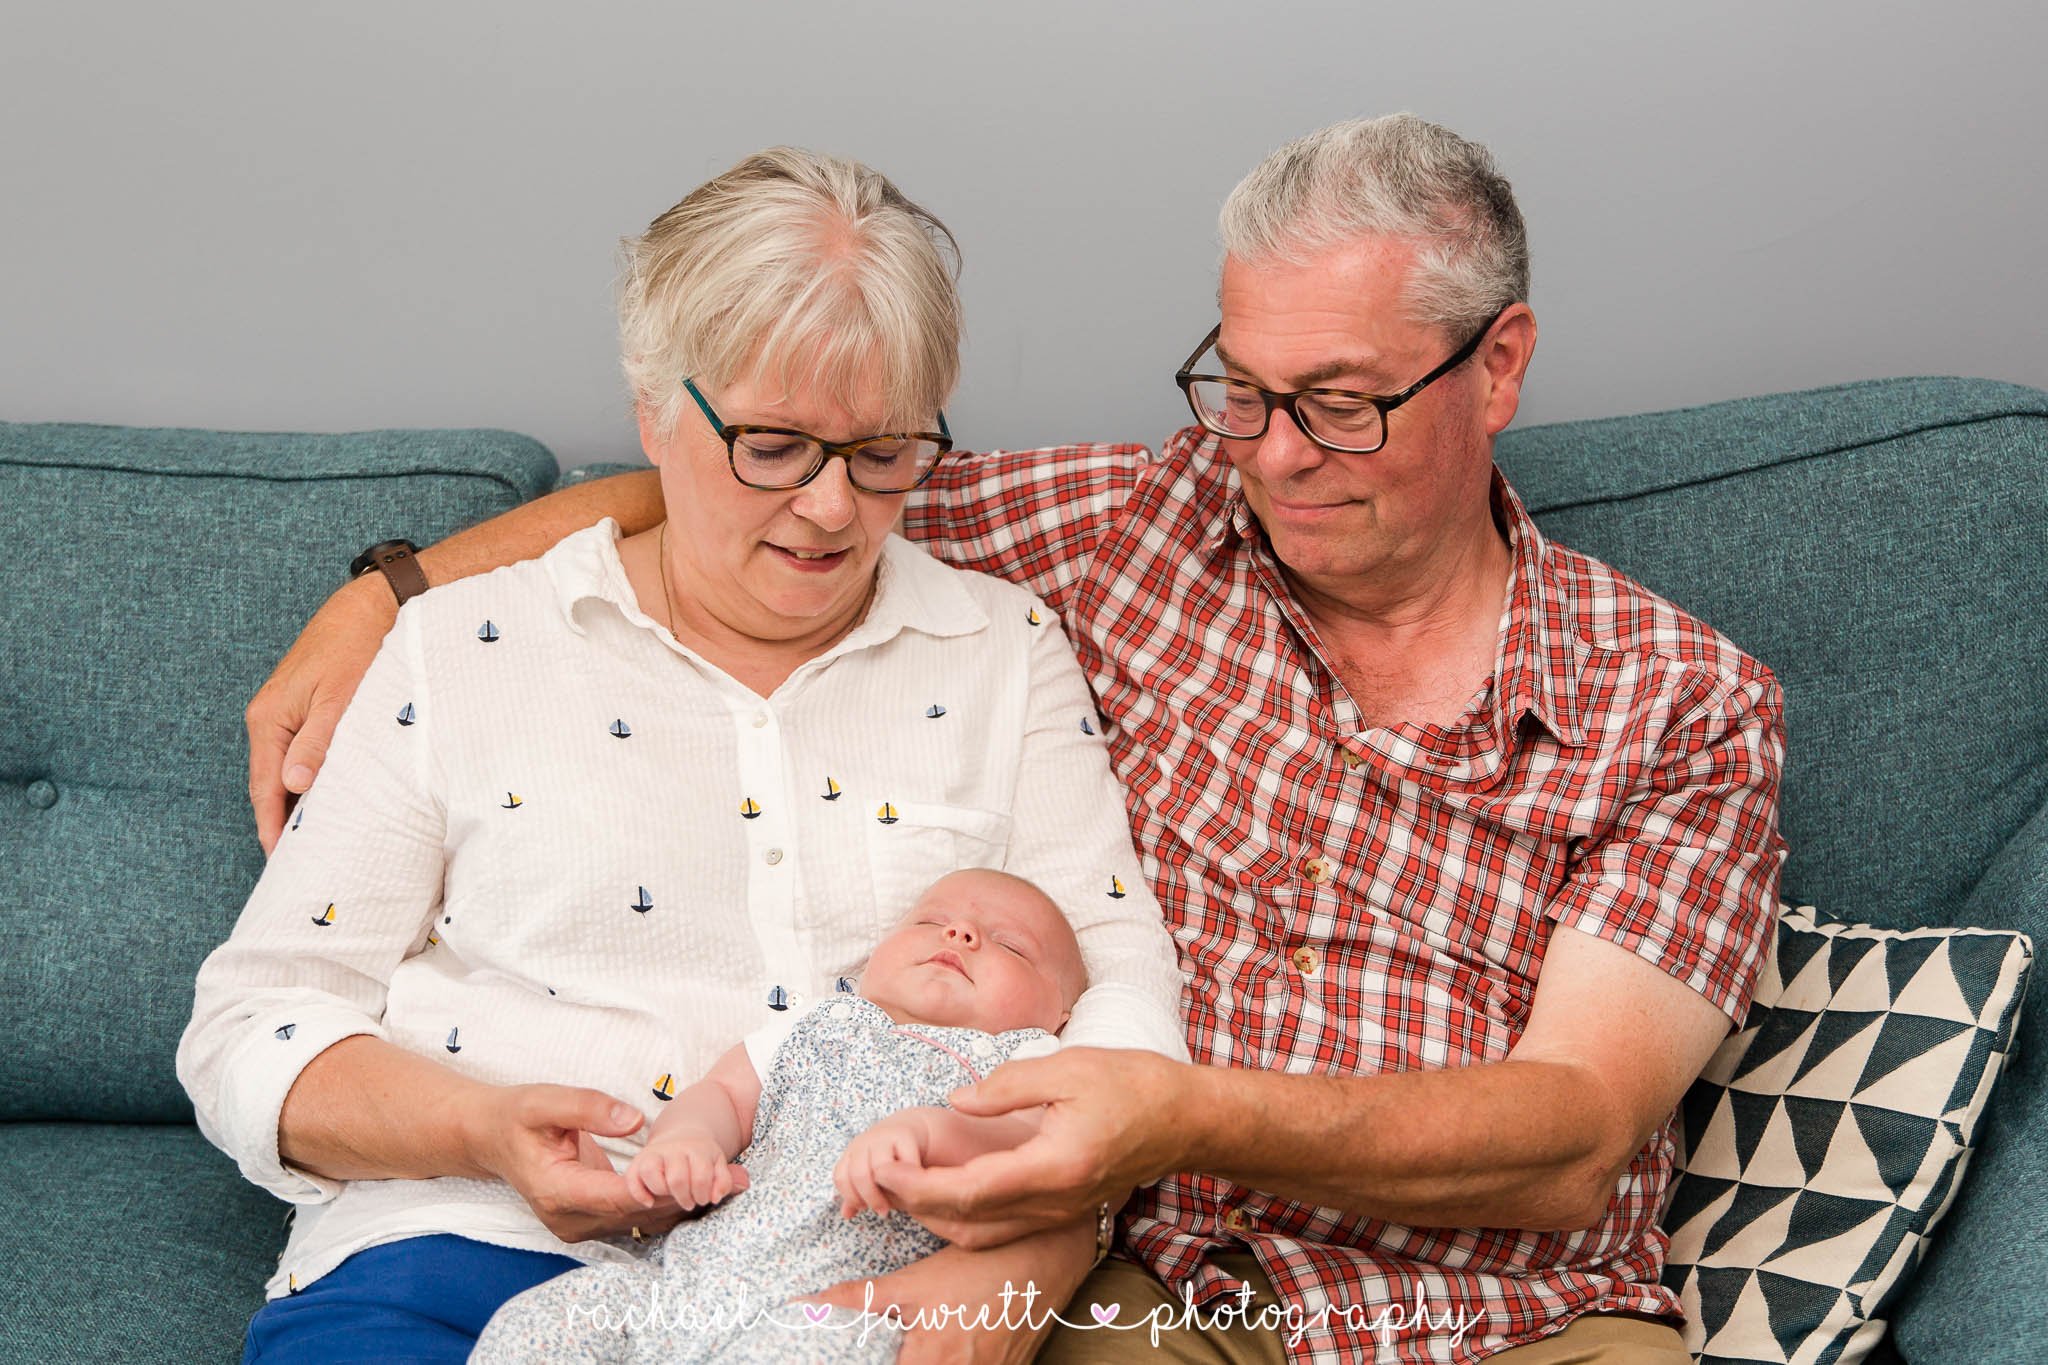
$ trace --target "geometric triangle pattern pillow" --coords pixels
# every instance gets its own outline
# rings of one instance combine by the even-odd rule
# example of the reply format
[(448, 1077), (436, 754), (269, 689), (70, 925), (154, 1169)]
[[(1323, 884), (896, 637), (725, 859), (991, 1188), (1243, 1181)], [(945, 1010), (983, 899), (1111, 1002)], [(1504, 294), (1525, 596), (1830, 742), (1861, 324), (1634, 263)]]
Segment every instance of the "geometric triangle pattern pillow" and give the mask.
[(1671, 1241), (1663, 1280), (1683, 1301), (1686, 1344), (1702, 1362), (1771, 1362), (1775, 1365), (1858, 1365), (1887, 1330), (1883, 1313), (1905, 1283), (1962, 1183), (1979, 1123), (2012, 1043), (2032, 961), (2032, 943), (2021, 933), (1962, 928), (1890, 931), (1818, 920), (1812, 907), (1782, 907), (1775, 943), (1743, 1028), (1725, 1041), (1682, 1103), (1678, 1163), (1661, 1222)]

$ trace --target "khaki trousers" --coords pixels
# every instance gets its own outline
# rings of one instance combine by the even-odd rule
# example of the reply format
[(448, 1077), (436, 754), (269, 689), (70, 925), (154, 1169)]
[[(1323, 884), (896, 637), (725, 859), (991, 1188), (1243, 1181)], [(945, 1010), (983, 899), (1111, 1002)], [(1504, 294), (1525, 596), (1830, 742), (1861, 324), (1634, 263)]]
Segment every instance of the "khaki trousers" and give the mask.
[[(1263, 1330), (1237, 1323), (1226, 1328), (1162, 1330), (1155, 1348), (1149, 1327), (1126, 1331), (1057, 1327), (1037, 1358), (1041, 1365), (1118, 1365), (1122, 1362), (1175, 1363), (1179, 1365), (1284, 1365), (1286, 1329)], [(1487, 1357), (1491, 1365), (1692, 1365), (1678, 1332), (1664, 1323), (1630, 1315), (1586, 1314), (1549, 1338)], [(1094, 1306), (1119, 1306), (1114, 1321), (1126, 1324), (1143, 1322), (1159, 1308), (1178, 1313), (1182, 1301), (1144, 1267), (1119, 1256), (1104, 1261), (1080, 1287), (1063, 1317), (1086, 1323)], [(1210, 1258), (1223, 1271), (1253, 1287), (1252, 1312), (1277, 1300), (1276, 1292), (1250, 1252), (1216, 1253)]]

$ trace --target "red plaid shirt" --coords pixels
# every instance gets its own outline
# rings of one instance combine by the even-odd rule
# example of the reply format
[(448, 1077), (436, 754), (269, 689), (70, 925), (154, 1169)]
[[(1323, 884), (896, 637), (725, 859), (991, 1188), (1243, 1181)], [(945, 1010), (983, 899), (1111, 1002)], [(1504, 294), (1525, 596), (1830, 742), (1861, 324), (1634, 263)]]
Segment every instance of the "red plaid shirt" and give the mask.
[[(1503, 477), (1494, 478), (1495, 516), (1512, 543), (1512, 579), (1494, 674), (1457, 724), (1369, 728), (1312, 637), (1214, 439), (1190, 427), (1156, 460), (1140, 446), (1086, 446), (949, 459), (909, 513), (909, 531), (947, 560), (1025, 582), (1062, 615), (1098, 698), (1138, 844), (1191, 977), (1183, 1002), (1196, 1063), (1336, 1075), (1453, 1068), (1503, 1059), (1525, 1028), (1552, 920), (1603, 937), (1655, 964), (1741, 1022), (1767, 946), (1782, 855), (1775, 810), (1783, 747), (1780, 691), (1770, 672), (1711, 629), (1598, 561), (1546, 542)], [(1654, 1224), (1674, 1166), (1670, 1120), (1630, 1163), (1599, 1226), (1575, 1234), (1411, 1227), (1264, 1194), (1205, 1174), (1172, 1176), (1141, 1192), (1125, 1214), (1129, 1247), (1171, 1286), (1210, 1303), (1237, 1286), (1203, 1258), (1209, 1249), (1249, 1246), (1282, 1295), (1305, 1312), (1333, 1310), (1289, 1349), (1298, 1361), (1380, 1360), (1463, 1363), (1551, 1334), (1588, 1309), (1680, 1316), (1676, 1296), (1658, 1283), (1668, 1239)], [(1436, 1317), (1486, 1310), (1465, 1334), (1400, 1326), (1419, 1304)]]

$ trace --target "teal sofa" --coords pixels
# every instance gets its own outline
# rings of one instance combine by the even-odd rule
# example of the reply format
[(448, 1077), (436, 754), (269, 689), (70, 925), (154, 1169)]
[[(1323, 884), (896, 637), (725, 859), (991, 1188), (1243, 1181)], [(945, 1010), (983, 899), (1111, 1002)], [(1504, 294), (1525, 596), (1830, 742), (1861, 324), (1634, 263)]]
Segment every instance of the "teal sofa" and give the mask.
[[(261, 864), (245, 796), (243, 705), (356, 549), (389, 535), (426, 542), (544, 492), (558, 481), (554, 458), (533, 440), (497, 431), (417, 431), (310, 437), (0, 423), (0, 523), (9, 548), (0, 641), (0, 1118), (0, 1360), (187, 1361), (232, 1359), (283, 1239), (283, 1211), (198, 1136), (171, 1065), (199, 960), (228, 931)], [(1776, 670), (1788, 694), (1787, 899), (1881, 926), (1978, 924), (2048, 935), (2048, 392), (2000, 383), (1925, 378), (1874, 382), (1643, 416), (1533, 427), (1504, 437), (1498, 456), (1549, 533), (1609, 561), (1713, 622)], [(1965, 1187), (1897, 1308), (1882, 1359), (1937, 1365), (2035, 1361), (2048, 1330), (2048, 1095), (2041, 1064), (2048, 1011), (2027, 1012)]]

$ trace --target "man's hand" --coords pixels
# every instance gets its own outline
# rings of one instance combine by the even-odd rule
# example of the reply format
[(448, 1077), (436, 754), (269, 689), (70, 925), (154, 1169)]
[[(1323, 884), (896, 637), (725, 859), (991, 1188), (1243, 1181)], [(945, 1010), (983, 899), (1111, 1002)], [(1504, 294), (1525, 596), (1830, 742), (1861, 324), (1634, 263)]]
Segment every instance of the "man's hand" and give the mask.
[(959, 1166), (916, 1169), (892, 1167), (880, 1178), (894, 1205), (946, 1240), (965, 1247), (993, 1247), (1023, 1234), (1087, 1218), (1090, 1226), (1101, 1203), (1119, 1207), (1134, 1187), (1183, 1166), (1182, 1140), (1189, 1128), (1177, 1104), (1194, 1069), (1145, 1051), (1074, 1048), (1049, 1057), (1005, 1063), (978, 1084), (955, 1092), (951, 1103), (959, 1112), (986, 1116), (1046, 1105), (1038, 1135), (1011, 1151), (988, 1153)]
[[(1085, 1227), (1078, 1224), (1039, 1234), (996, 1251), (973, 1251), (949, 1246), (886, 1277), (842, 1282), (810, 1297), (812, 1301), (879, 1315), (894, 1307), (909, 1329), (898, 1358), (899, 1365), (1018, 1365), (1031, 1359), (1054, 1325), (1052, 1319), (1080, 1286), (1091, 1264), (1094, 1232), (1092, 1219)], [(962, 1325), (962, 1315), (975, 1324), (986, 1311), (985, 1325)]]
[(396, 617), (396, 602), (381, 573), (372, 573), (337, 590), (311, 619), (244, 712), (249, 744), (249, 793), (262, 849), (270, 854), (283, 831), (289, 793), (304, 793), (312, 784), (342, 714)]
[(518, 1086), (480, 1088), (464, 1126), (470, 1159), (481, 1174), (506, 1181), (522, 1196), (551, 1233), (567, 1242), (622, 1234), (636, 1228), (645, 1235), (665, 1231), (681, 1219), (682, 1210), (670, 1199), (651, 1209), (634, 1198), (623, 1175), (587, 1164), (578, 1155), (583, 1132), (620, 1137), (636, 1131), (644, 1120), (638, 1111), (596, 1090), (544, 1084)]
[(912, 1110), (887, 1116), (856, 1137), (848, 1145), (833, 1172), (833, 1184), (841, 1200), (841, 1215), (851, 1217), (865, 1209), (885, 1216), (892, 1210), (879, 1181), (884, 1171), (912, 1171), (924, 1167), (929, 1129)]
[(630, 1193), (646, 1208), (668, 1199), (685, 1210), (714, 1205), (749, 1185), (745, 1168), (731, 1162), (713, 1135), (701, 1129), (685, 1127), (654, 1137), (633, 1159), (624, 1174)]

